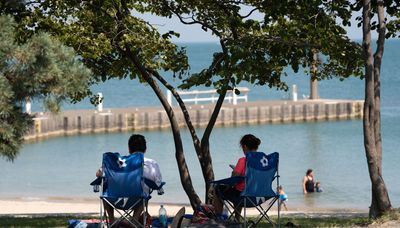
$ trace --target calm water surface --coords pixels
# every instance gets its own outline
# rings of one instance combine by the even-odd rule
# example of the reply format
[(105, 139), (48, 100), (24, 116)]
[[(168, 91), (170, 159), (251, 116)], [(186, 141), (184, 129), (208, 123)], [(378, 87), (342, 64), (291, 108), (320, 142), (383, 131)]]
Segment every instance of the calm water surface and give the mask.
[[(242, 154), (238, 145), (238, 140), (241, 135), (250, 132), (260, 137), (262, 141), (261, 150), (268, 152), (279, 151), (281, 156), (280, 165), (281, 183), (289, 196), (289, 204), (293, 207), (350, 208), (365, 208), (369, 205), (370, 193), (370, 186), (362, 142), (362, 127), (360, 121), (341, 121), (334, 122), (299, 124), (248, 126), (225, 128), (216, 128), (211, 142), (211, 146), (216, 178), (224, 178), (230, 174), (229, 164), (234, 164)], [(94, 173), (101, 163), (101, 154), (105, 151), (117, 151), (126, 152), (126, 146), (130, 133), (75, 136), (51, 139), (25, 146), (20, 157), (13, 163), (1, 162), (1, 171), (5, 174), (0, 181), (0, 197), (73, 197), (96, 198), (88, 184), (94, 177)], [(167, 184), (165, 190), (166, 194), (162, 197), (156, 196), (153, 202), (187, 203), (187, 199), (181, 187), (174, 157), (174, 144), (169, 130), (159, 132), (135, 132), (145, 134), (148, 141), (148, 151), (147, 156), (158, 160), (165, 180)], [(400, 203), (400, 187), (397, 180), (400, 157), (397, 151), (398, 146), (397, 137), (385, 137), (383, 166), (384, 176), (389, 189), (393, 205), (397, 207)], [(326, 192), (305, 198), (301, 191), (301, 180), (305, 170), (311, 166), (315, 171), (316, 179), (321, 181)], [(203, 189), (202, 179), (199, 166), (187, 131), (184, 131), (183, 137), (187, 160), (196, 189)], [(384, 126), (394, 124), (390, 122), (385, 122)], [(201, 190), (199, 194), (204, 195)]]

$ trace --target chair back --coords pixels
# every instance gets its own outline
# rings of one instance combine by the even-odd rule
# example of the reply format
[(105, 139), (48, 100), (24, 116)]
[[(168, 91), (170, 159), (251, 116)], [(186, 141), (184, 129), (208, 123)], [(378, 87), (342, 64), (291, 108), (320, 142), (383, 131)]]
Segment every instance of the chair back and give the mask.
[(246, 165), (245, 184), (245, 188), (241, 194), (242, 196), (251, 197), (263, 197), (268, 198), (276, 196), (276, 192), (272, 189), (272, 184), (276, 176), (278, 170), (279, 156), (279, 152), (274, 152), (267, 155), (262, 152), (246, 152)]
[(123, 197), (144, 197), (147, 195), (143, 192), (142, 183), (143, 176), (144, 158), (144, 154), (139, 152), (134, 153), (130, 155), (123, 156), (118, 153), (108, 152), (103, 154), (103, 167), (104, 183), (107, 187), (104, 189), (103, 196), (108, 197), (118, 198)]

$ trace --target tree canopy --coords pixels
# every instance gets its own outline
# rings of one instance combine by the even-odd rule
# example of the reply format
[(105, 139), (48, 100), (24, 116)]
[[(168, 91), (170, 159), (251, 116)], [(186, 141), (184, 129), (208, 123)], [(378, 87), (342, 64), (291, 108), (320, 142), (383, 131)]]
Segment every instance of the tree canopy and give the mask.
[(68, 45), (74, 48), (81, 57), (86, 66), (93, 70), (93, 76), (98, 81), (105, 81), (111, 78), (129, 78), (133, 79), (138, 78), (143, 82), (140, 72), (129, 59), (124, 54), (125, 48), (128, 47), (135, 53), (139, 61), (148, 68), (155, 70), (164, 70), (182, 74), (188, 67), (187, 59), (184, 49), (179, 48), (168, 40), (174, 33), (161, 34), (151, 25), (136, 15), (143, 11), (143, 7), (141, 1), (57, 1), (47, 0), (36, 6), (35, 17), (30, 17), (26, 24), (37, 23), (37, 27), (41, 30), (48, 31), (57, 36)]
[(80, 61), (76, 56), (72, 48), (66, 47), (58, 41), (47, 34), (41, 33), (35, 34), (23, 44), (18, 44), (15, 42), (16, 38), (15, 31), (16, 24), (10, 16), (0, 16), (0, 121), (0, 156), (12, 161), (17, 155), (23, 139), (23, 136), (32, 125), (32, 120), (33, 116), (23, 112), (23, 106), (26, 98), (44, 101), (46, 107), (53, 111), (58, 111), (62, 101), (70, 101), (75, 102), (84, 97), (90, 94), (88, 89), (91, 73)]
[(342, 79), (351, 76), (362, 76), (361, 47), (356, 42), (352, 42), (346, 35), (346, 31), (336, 21), (338, 15), (345, 21), (349, 20), (351, 14), (333, 6), (324, 1), (202, 1), (195, 4), (191, 1), (172, 1), (164, 0), (158, 1), (154, 0), (149, 3), (151, 7), (146, 9), (156, 14), (169, 17), (176, 16), (186, 25), (199, 24), (205, 30), (209, 30), (218, 37), (226, 48), (226, 54), (229, 59), (225, 63), (219, 60), (224, 53), (215, 53), (213, 63), (210, 68), (192, 76), (185, 82), (191, 82), (184, 88), (200, 84), (211, 85), (212, 76), (215, 87), (215, 76), (224, 74), (222, 68), (215, 63), (225, 64), (229, 63), (232, 67), (224, 70), (233, 74), (232, 87), (243, 81), (247, 81), (254, 84), (266, 85), (280, 89), (288, 89), (281, 76), (286, 75), (284, 67), (289, 66), (297, 73), (301, 66), (305, 69), (309, 66), (313, 48), (317, 50), (325, 57), (319, 65), (317, 79), (331, 78), (336, 76)]

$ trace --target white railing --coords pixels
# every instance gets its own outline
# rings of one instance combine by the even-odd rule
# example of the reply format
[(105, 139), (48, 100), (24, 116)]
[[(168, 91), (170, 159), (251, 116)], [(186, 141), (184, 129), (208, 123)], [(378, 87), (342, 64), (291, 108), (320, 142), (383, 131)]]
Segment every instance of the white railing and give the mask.
[(31, 114), (32, 112), (32, 106), (31, 99), (30, 97), (26, 97), (25, 100), (25, 111), (27, 114)]
[(96, 108), (98, 112), (102, 112), (103, 110), (103, 99), (102, 101), (103, 97), (103, 95), (100, 91), (98, 94), (97, 92), (98, 98), (98, 100), (99, 102)]
[[(188, 103), (192, 103), (197, 104), (200, 102), (210, 102), (215, 103), (218, 99), (219, 95), (216, 90), (206, 90), (204, 91), (195, 90), (191, 91), (177, 91), (178, 93), (182, 98), (183, 102)], [(246, 103), (248, 100), (248, 95), (249, 89), (246, 87), (237, 87), (236, 89), (240, 90), (240, 95), (236, 95), (234, 91), (235, 90), (228, 90), (225, 99), (226, 100), (230, 103), (237, 105), (237, 104), (239, 100), (244, 100)], [(172, 94), (168, 89), (167, 94), (167, 99), (169, 104), (172, 105)], [(186, 96), (191, 96), (191, 98), (185, 98), (183, 97), (188, 97)], [(209, 95), (211, 96), (206, 96)]]

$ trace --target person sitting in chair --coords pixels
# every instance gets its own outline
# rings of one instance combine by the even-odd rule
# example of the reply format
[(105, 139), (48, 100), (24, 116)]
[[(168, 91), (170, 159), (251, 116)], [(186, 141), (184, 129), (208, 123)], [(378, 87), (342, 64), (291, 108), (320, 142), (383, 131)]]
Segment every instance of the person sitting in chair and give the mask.
[[(144, 162), (143, 177), (148, 179), (154, 182), (158, 186), (160, 186), (162, 182), (162, 177), (158, 163), (155, 160), (144, 157)], [(146, 141), (144, 136), (139, 134), (134, 134), (129, 138), (128, 145), (129, 154), (138, 153), (146, 153)], [(143, 211), (143, 204), (139, 204), (134, 210), (133, 218), (138, 221)], [(104, 207), (109, 217), (110, 221), (114, 221), (114, 211), (112, 207), (108, 204), (104, 202)], [(143, 183), (143, 191), (149, 193), (150, 193), (150, 189), (147, 185)], [(101, 167), (96, 173), (96, 177), (101, 177), (103, 174)]]
[[(226, 199), (232, 202), (237, 202), (240, 198), (241, 193), (244, 189), (245, 185), (244, 181), (239, 181), (236, 185), (232, 186), (226, 186), (220, 185), (216, 187), (220, 188), (215, 191), (222, 193)], [(256, 152), (261, 142), (261, 140), (255, 136), (251, 134), (246, 134), (241, 138), (240, 143), (241, 148), (244, 154), (248, 152)], [(246, 157), (244, 156), (239, 159), (232, 172), (232, 176), (244, 176), (246, 169)], [(221, 214), (223, 210), (223, 201), (219, 197), (215, 193), (213, 203), (217, 215)], [(238, 213), (235, 213), (237, 220), (240, 215), (241, 208), (238, 208)]]

